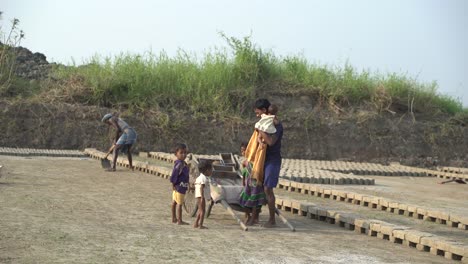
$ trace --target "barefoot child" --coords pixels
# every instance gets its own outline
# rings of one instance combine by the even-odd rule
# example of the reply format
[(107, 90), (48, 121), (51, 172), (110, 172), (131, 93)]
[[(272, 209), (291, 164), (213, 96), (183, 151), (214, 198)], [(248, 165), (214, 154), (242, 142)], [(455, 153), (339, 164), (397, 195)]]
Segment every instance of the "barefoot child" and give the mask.
[[(187, 225), (188, 223), (182, 221), (182, 208), (184, 201), (185, 194), (188, 188), (189, 184), (189, 169), (185, 161), (187, 154), (187, 145), (179, 143), (176, 146), (174, 150), (176, 158), (175, 164), (171, 175), (170, 180), (173, 186), (172, 199), (172, 222), (181, 225)], [(177, 216), (176, 213), (176, 208), (177, 210)]]
[(211, 197), (209, 180), (210, 179), (206, 178), (211, 176), (213, 170), (212, 165), (209, 161), (205, 160), (201, 160), (198, 166), (200, 173), (195, 182), (195, 196), (197, 199), (198, 206), (198, 210), (197, 217), (193, 226), (194, 228), (207, 229), (203, 226), (204, 214), (205, 216), (206, 199), (209, 199)]

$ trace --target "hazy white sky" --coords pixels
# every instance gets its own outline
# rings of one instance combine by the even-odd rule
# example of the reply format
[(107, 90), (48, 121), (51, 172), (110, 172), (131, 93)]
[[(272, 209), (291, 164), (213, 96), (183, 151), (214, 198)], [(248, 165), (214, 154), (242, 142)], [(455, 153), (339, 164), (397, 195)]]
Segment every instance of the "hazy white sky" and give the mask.
[(253, 33), (253, 41), (265, 49), (271, 49), (276, 55), (302, 54), (312, 62), (342, 66), (347, 60), (355, 67), (372, 71), (405, 73), (424, 82), (437, 81), (440, 87), (439, 92), (460, 98), (468, 108), (468, 1), (460, 0), (333, 0), (309, 1), (241, 0), (233, 1), (211, 0), (169, 0), (165, 1), (147, 0), (120, 1), (112, 0), (0, 0), (0, 10), (4, 12), (3, 25), (14, 17), (19, 19), (27, 37), (21, 44), (35, 52), (44, 53), (50, 61), (69, 63), (73, 57), (78, 63), (96, 54), (109, 55), (125, 52), (142, 53), (151, 49), (155, 52), (165, 49), (171, 55), (179, 48), (200, 54), (212, 47), (226, 45), (216, 32), (223, 31), (229, 36), (242, 37)]

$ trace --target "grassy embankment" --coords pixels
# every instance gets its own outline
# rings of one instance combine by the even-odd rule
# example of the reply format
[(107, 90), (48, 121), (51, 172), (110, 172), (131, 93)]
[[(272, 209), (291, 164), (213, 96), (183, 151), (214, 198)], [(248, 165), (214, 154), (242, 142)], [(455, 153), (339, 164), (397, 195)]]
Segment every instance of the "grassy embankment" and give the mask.
[(405, 104), (409, 111), (417, 111), (430, 113), (467, 114), (459, 99), (437, 93), (437, 82), (421, 83), (410, 77), (399, 74), (388, 74), (384, 75), (367, 71), (358, 71), (348, 64), (341, 68), (314, 64), (299, 56), (280, 57), (253, 44), (249, 37), (238, 39), (224, 36), (228, 44), (228, 48), (214, 49), (200, 57), (180, 50), (176, 56), (170, 58), (164, 51), (158, 54), (148, 53), (143, 55), (123, 54), (113, 57), (94, 57), (85, 62), (83, 66), (59, 66), (54, 69), (50, 80), (43, 82), (42, 88), (33, 95), (45, 99), (108, 106), (124, 105), (139, 107), (157, 106), (168, 109), (181, 108), (185, 110), (213, 115), (240, 114), (250, 109), (252, 101), (260, 91), (271, 89), (293, 94), (305, 93), (314, 94), (327, 104), (339, 106), (349, 106), (366, 104), (380, 111), (387, 109), (393, 103)]

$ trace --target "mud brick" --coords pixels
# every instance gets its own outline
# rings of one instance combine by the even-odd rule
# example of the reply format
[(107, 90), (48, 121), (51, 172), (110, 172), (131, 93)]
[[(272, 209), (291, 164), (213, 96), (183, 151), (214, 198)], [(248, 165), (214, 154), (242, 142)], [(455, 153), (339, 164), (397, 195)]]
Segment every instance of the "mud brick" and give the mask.
[(378, 197), (372, 197), (371, 201), (369, 202), (371, 203), (369, 207), (374, 208), (378, 208), (380, 199), (382, 198)]
[(446, 221), (446, 225), (450, 227), (457, 228), (459, 224), (458, 222)]
[(407, 232), (405, 236), (405, 239), (404, 244), (411, 247), (416, 247), (417, 244), (421, 244), (421, 238), (426, 237), (432, 237), (433, 235), (428, 233), (417, 231), (412, 230), (408, 232)]
[(355, 225), (347, 223), (345, 223), (344, 226), (345, 229), (353, 231), (354, 229), (355, 231)]
[(317, 213), (318, 209), (317, 206), (313, 205), (312, 205), (307, 208), (307, 217), (311, 219), (318, 219), (318, 215)]
[(440, 256), (445, 256), (445, 252), (442, 250), (440, 250), (435, 247), (431, 247), (430, 249), (430, 253), (435, 256), (439, 255)]
[(361, 194), (359, 194), (355, 193), (354, 196), (353, 204), (361, 205), (359, 204), (361, 204), (363, 195)]
[(436, 222), (440, 224), (447, 224), (447, 221), (449, 221), (450, 217), (449, 213), (440, 211), (437, 212), (437, 217)]
[(299, 214), (302, 216), (307, 216), (308, 210), (309, 207), (311, 206), (315, 206), (315, 204), (311, 203), (300, 203)]
[(336, 216), (338, 213), (337, 211), (331, 210), (327, 210), (327, 220), (326, 220), (328, 223), (335, 224), (336, 220)]
[(355, 193), (353, 193), (349, 192), (351, 193), (346, 193), (346, 202), (351, 203), (354, 201)]
[(371, 196), (364, 196), (362, 197), (362, 201), (361, 205), (364, 206), (371, 207), (371, 205), (373, 197)]
[(282, 208), (284, 211), (292, 211), (292, 201), (288, 199), (283, 199), (283, 203)]
[(408, 205), (407, 209), (404, 214), (405, 216), (412, 217), (416, 214), (417, 214), (417, 208), (416, 206)]
[(390, 201), (388, 204), (387, 212), (388, 210), (388, 212), (392, 212), (392, 213), (396, 211), (398, 211), (399, 207), (399, 203), (398, 202)]
[(417, 250), (426, 252), (430, 252), (431, 247), (421, 244), (416, 244), (416, 248)]
[(468, 216), (462, 216), (454, 214), (451, 214), (449, 220), (455, 222), (462, 223), (460, 224), (468, 225)]
[(139, 157), (144, 157), (145, 158), (149, 157), (149, 153), (147, 152), (139, 152)]
[(289, 183), (291, 183), (287, 180), (283, 179), (279, 179), (278, 183), (278, 187), (281, 189), (285, 189), (285, 185), (288, 185), (289, 188)]
[(304, 185), (304, 183), (302, 182), (298, 183), (297, 182), (296, 191), (296, 192), (301, 193)]
[(449, 260), (462, 260), (463, 256), (457, 255), (453, 253), (446, 251), (444, 253), (444, 257)]
[(322, 207), (317, 207), (317, 219), (321, 221), (325, 221), (327, 217), (327, 209)]
[(311, 195), (316, 195), (317, 191), (317, 186), (313, 185), (314, 184), (309, 184), (308, 188), (310, 196)]
[(408, 209), (408, 205), (404, 204), (402, 204), (400, 203), (398, 207), (398, 211), (397, 209), (395, 213), (399, 215), (404, 215), (405, 213)]
[(419, 219), (424, 219), (427, 214), (427, 210), (423, 208), (417, 208), (416, 213), (413, 217)]
[(384, 224), (388, 224), (382, 221), (376, 220), (370, 220), (370, 232), (368, 232), (368, 235), (372, 236), (376, 236), (377, 234), (381, 232), (381, 226)]
[(339, 212), (335, 217), (336, 221), (338, 221), (340, 225), (342, 224), (344, 225), (345, 223), (352, 224), (354, 227), (354, 224), (356, 217), (355, 215), (347, 213), (343, 213)]
[(402, 244), (404, 240), (405, 242), (405, 237), (408, 232), (410, 232), (410, 229), (394, 229), (392, 232), (392, 238), (391, 236), (390, 240), (395, 243)]
[(387, 209), (389, 205), (389, 204), (388, 200), (384, 199), (385, 198), (380, 198), (379, 200), (379, 204), (377, 208), (377, 209), (382, 210), (387, 210)]
[(278, 197), (276, 197), (275, 200), (275, 204), (278, 209), (282, 209), (283, 203), (283, 199)]
[(453, 254), (452, 259), (457, 260), (461, 260), (461, 257), (468, 257), (468, 247), (467, 245), (457, 244), (451, 244), (448, 251)]
[(350, 178), (343, 178), (344, 180), (344, 184), (348, 184), (346, 185), (351, 184), (352, 184), (352, 179)]
[(456, 246), (464, 246), (462, 243), (450, 240), (443, 240), (441, 239), (436, 241), (436, 245), (437, 249), (442, 250), (445, 252), (450, 252), (450, 250), (453, 245), (454, 249)]
[(385, 240), (390, 240), (390, 239), (389, 235), (388, 235), (381, 233), (377, 233), (376, 236), (377, 238)]
[(382, 223), (381, 228), (381, 233), (385, 234), (386, 235), (393, 236), (393, 231), (398, 230), (408, 230), (409, 228), (410, 227), (395, 225), (387, 223)]
[(291, 213), (294, 214), (299, 214), (300, 209), (301, 205), (302, 204), (298, 201), (293, 200), (292, 202), (291, 200)]
[(290, 185), (290, 187), (289, 191), (293, 192), (296, 191), (298, 183), (294, 181), (292, 181)]
[(354, 218), (355, 231), (356, 233), (363, 234), (369, 234), (370, 232), (370, 221), (365, 219), (357, 218), (355, 220)]
[(436, 236), (432, 236), (430, 237), (421, 237), (420, 242), (417, 246), (416, 248), (421, 251), (430, 252), (431, 247), (432, 248), (436, 248), (436, 244), (439, 239), (440, 241), (440, 238)]
[(309, 194), (309, 188), (310, 184), (306, 183), (303, 183), (301, 186), (301, 194)]
[(339, 200), (339, 195), (340, 191), (336, 190), (332, 190), (331, 195), (332, 195), (332, 199), (335, 200)]
[(286, 190), (290, 190), (291, 186), (291, 181), (288, 181), (284, 183), (284, 189)]
[(330, 189), (324, 189), (323, 192), (323, 197), (326, 198), (330, 198), (332, 194), (332, 190)]
[(468, 230), (468, 225), (461, 223), (458, 224), (458, 229), (467, 230)]
[(319, 197), (323, 197), (323, 195), (324, 189), (321, 187), (317, 186), (316, 189), (315, 196)]
[(339, 201), (345, 201), (346, 199), (346, 192), (337, 190), (336, 193), (338, 202)]
[(427, 211), (427, 212), (425, 216), (424, 215), (424, 220), (430, 221), (431, 222), (435, 222), (438, 217), (438, 211), (428, 210)]

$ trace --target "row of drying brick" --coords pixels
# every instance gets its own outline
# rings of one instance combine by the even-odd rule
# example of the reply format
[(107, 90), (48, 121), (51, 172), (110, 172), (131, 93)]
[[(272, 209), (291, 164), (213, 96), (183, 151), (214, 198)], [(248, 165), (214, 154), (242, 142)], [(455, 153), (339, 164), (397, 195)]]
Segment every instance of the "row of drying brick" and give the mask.
[(357, 177), (332, 176), (326, 177), (328, 176), (320, 176), (316, 177), (312, 176), (302, 177), (291, 176), (293, 177), (284, 176), (280, 176), (280, 178), (297, 182), (302, 183), (322, 184), (341, 185), (372, 185), (376, 184), (374, 179), (369, 179)]
[[(283, 159), (287, 162), (283, 162), (282, 169), (283, 172), (282, 175), (292, 177), (293, 175), (298, 176), (305, 176), (318, 170), (323, 169), (331, 172), (342, 173), (348, 174), (351, 173), (358, 175), (373, 175), (396, 176), (406, 175), (415, 176), (426, 176), (415, 172), (395, 170), (391, 168), (385, 170), (371, 169), (364, 169), (360, 168), (352, 169), (351, 168), (341, 169), (339, 167), (335, 167), (331, 166), (322, 168), (322, 167), (309, 168), (301, 167), (288, 166), (287, 159)], [(174, 155), (169, 153), (161, 152), (149, 152), (148, 154), (151, 158), (172, 163), (174, 159)], [(202, 158), (215, 159), (220, 157), (213, 155), (204, 155), (196, 154), (195, 156), (198, 158)], [(322, 180), (318, 179), (318, 183), (322, 182)], [(359, 184), (356, 180), (353, 184)], [(326, 180), (322, 183), (326, 184)], [(324, 177), (327, 178), (333, 178), (331, 177)]]
[(283, 163), (288, 167), (295, 168), (305, 169), (309, 168), (314, 169), (340, 170), (359, 173), (398, 173), (402, 174), (406, 173), (410, 173), (413, 171), (406, 169), (399, 169), (395, 167), (380, 164), (370, 163), (345, 162), (343, 161), (331, 161), (309, 160), (301, 160), (283, 159)]
[(439, 171), (452, 173), (461, 174), (467, 174), (468, 176), (468, 168), (452, 167), (438, 167), (437, 170)]
[(317, 167), (313, 168), (301, 169), (287, 167), (287, 165), (283, 165), (283, 167), (288, 173), (295, 174), (299, 174), (303, 173), (308, 174), (316, 170), (325, 170), (333, 172), (348, 174), (362, 175), (383, 176), (404, 176), (423, 177), (428, 175), (424, 173), (398, 170), (385, 170), (378, 171), (380, 170), (358, 169), (341, 169), (334, 167)]
[[(466, 174), (455, 173), (442, 171), (436, 170), (425, 169), (421, 168), (417, 168), (409, 167), (412, 169), (420, 173), (424, 173), (428, 176), (441, 178), (442, 179), (460, 179), (466, 181), (464, 182), (468, 182), (468, 175)], [(408, 168), (409, 166), (400, 165), (396, 165), (395, 167), (404, 168)]]
[[(149, 152), (147, 153), (148, 157), (158, 160), (164, 161), (166, 162), (173, 163), (175, 159), (175, 158), (174, 154), (162, 152)], [(219, 155), (210, 155), (194, 154), (190, 154), (188, 155), (193, 155), (197, 158), (214, 159), (218, 159), (220, 158)]]
[[(149, 163), (137, 161), (133, 161), (133, 165), (136, 170), (147, 173), (159, 176), (165, 178), (169, 178), (171, 173), (171, 169), (157, 166), (148, 164)], [(95, 149), (89, 148), (84, 150), (84, 152), (91, 157), (98, 160), (105, 159), (103, 158), (107, 155), (106, 154), (100, 151), (99, 151)], [(118, 157), (116, 163), (120, 166), (128, 168), (130, 167), (129, 164), (128, 159), (123, 157)], [(107, 159), (111, 160), (111, 158), (107, 156)]]
[(76, 150), (69, 150), (47, 149), (41, 149), (19, 148), (10, 148), (0, 147), (0, 155), (19, 156), (42, 156), (65, 157), (83, 157), (85, 156), (83, 152)]
[(278, 184), (278, 188), (293, 192), (297, 192), (308, 195), (330, 199), (338, 201), (346, 202), (392, 213), (406, 216), (446, 225), (450, 227), (457, 228), (464, 230), (468, 230), (468, 217), (441, 211), (433, 210), (395, 201), (381, 197), (366, 195), (340, 190), (336, 190), (311, 184), (301, 183), (280, 179)]
[(349, 230), (353, 230), (357, 233), (380, 238), (385, 240), (415, 248), (421, 251), (429, 252), (434, 255), (442, 256), (448, 259), (461, 261), (468, 263), (468, 246), (458, 242), (453, 241), (444, 237), (437, 236), (432, 234), (415, 230), (405, 226), (397, 225), (378, 220), (368, 219), (349, 213), (332, 210), (318, 206), (312, 203), (306, 203), (284, 198), (276, 197), (276, 207), (284, 211), (289, 211), (294, 214), (305, 216), (309, 218), (327, 222), (332, 224), (336, 224)]

